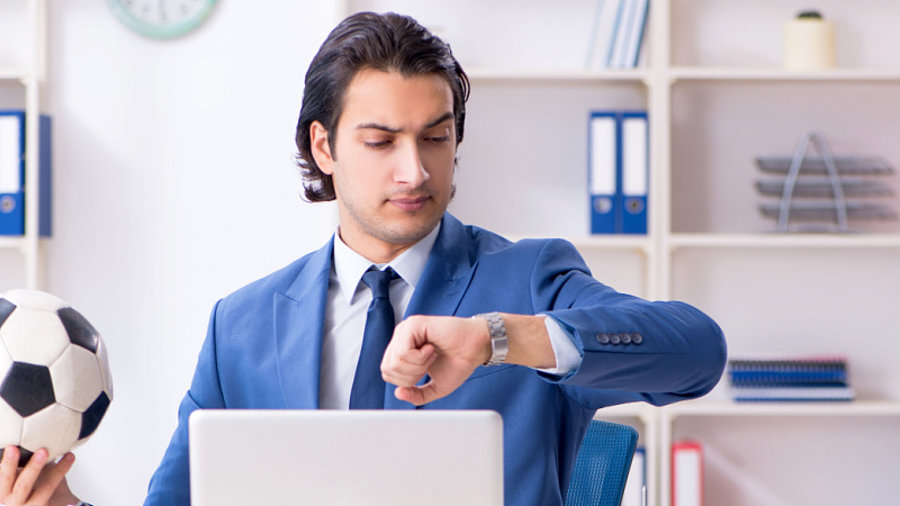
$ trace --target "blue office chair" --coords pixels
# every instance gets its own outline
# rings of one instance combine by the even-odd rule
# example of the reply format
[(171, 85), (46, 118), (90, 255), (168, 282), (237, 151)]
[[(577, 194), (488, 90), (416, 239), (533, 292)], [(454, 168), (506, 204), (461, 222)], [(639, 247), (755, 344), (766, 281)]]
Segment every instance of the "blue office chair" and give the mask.
[(621, 501), (636, 445), (638, 436), (637, 430), (629, 426), (592, 419), (577, 455), (569, 486), (566, 501), (566, 506), (618, 506)]

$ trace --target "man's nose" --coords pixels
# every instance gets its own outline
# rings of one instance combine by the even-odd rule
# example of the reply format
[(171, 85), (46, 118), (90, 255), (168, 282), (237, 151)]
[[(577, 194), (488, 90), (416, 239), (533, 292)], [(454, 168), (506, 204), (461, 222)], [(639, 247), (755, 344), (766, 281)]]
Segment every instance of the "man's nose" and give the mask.
[(415, 143), (411, 143), (402, 150), (401, 155), (398, 160), (395, 170), (395, 182), (402, 183), (414, 187), (418, 187), (428, 180), (430, 176), (424, 165), (419, 146)]

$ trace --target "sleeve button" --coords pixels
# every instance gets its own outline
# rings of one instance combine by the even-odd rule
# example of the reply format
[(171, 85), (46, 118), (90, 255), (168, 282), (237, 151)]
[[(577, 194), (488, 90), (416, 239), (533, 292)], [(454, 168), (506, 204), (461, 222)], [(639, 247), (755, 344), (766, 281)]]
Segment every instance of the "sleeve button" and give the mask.
[(610, 343), (610, 336), (606, 334), (597, 334), (596, 338), (599, 343), (604, 345)]
[(643, 338), (641, 334), (633, 334), (631, 338), (632, 343), (638, 345), (642, 343), (643, 342)]

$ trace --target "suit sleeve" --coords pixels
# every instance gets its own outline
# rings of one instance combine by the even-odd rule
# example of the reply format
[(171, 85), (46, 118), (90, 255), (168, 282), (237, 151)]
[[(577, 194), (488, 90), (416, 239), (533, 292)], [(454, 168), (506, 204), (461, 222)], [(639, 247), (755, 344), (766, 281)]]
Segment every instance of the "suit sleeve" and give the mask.
[(150, 480), (145, 506), (188, 506), (190, 502), (188, 444), (188, 422), (190, 414), (198, 409), (224, 408), (225, 404), (218, 379), (218, 371), (216, 359), (216, 314), (219, 307), (218, 302), (212, 312), (205, 341), (202, 347), (190, 389), (185, 395), (178, 410), (178, 424), (160, 465)]
[(590, 408), (635, 401), (644, 401), (659, 405), (701, 396), (710, 391), (720, 379), (726, 362), (726, 345), (721, 329), (710, 317), (688, 304), (672, 301), (650, 301), (618, 292), (593, 279), (580, 256), (572, 245), (564, 241), (548, 241), (539, 253), (531, 279), (532, 299), (536, 312), (542, 311), (552, 316), (566, 328), (583, 357), (581, 365), (564, 377), (542, 375), (549, 381), (557, 382), (575, 400)]

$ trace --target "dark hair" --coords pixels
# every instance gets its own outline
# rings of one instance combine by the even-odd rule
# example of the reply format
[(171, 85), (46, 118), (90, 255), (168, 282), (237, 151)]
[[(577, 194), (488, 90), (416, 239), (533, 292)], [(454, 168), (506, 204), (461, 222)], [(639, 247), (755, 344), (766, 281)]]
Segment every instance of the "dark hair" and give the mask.
[(393, 13), (378, 14), (370, 12), (360, 12), (347, 17), (331, 31), (313, 59), (306, 74), (302, 104), (296, 132), (296, 143), (299, 150), (298, 163), (301, 169), (306, 200), (313, 202), (334, 200), (335, 196), (332, 178), (320, 170), (312, 156), (309, 130), (313, 121), (319, 121), (329, 134), (328, 140), (331, 151), (335, 154), (334, 132), (342, 111), (345, 90), (356, 73), (364, 69), (398, 72), (406, 77), (435, 73), (446, 79), (452, 91), (457, 145), (463, 140), (466, 101), (469, 94), (468, 78), (453, 55), (448, 44), (432, 34), (413, 18)]

